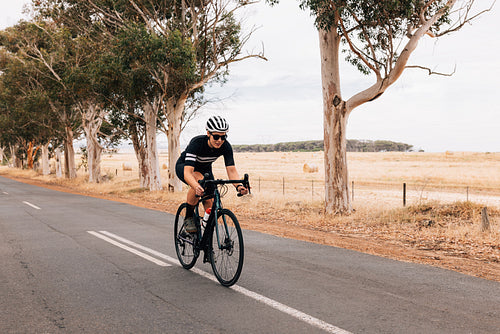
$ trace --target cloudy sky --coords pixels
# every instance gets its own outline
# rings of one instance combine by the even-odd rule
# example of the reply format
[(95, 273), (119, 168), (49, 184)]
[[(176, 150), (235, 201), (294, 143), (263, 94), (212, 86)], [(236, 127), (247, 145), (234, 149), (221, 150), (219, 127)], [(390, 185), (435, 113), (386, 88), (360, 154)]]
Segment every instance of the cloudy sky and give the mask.
[[(500, 40), (497, 35), (500, 30), (500, 4), (492, 10), (458, 32), (438, 39), (424, 38), (408, 63), (422, 65), (441, 72), (452, 72), (456, 66), (456, 72), (452, 77), (430, 76), (424, 71), (413, 69), (406, 70), (395, 85), (389, 88), (383, 96), (354, 110), (349, 119), (347, 135), (349, 139), (382, 139), (404, 142), (430, 152), (458, 151), (500, 152), (500, 106), (496, 98), (500, 84)], [(296, 0), (282, 0), (280, 5), (271, 8), (263, 4), (256, 5), (245, 13), (245, 25), (247, 30), (253, 27), (257, 28), (247, 46), (248, 52), (260, 52), (263, 48), (267, 61), (253, 59), (232, 65), (229, 82), (222, 87), (214, 86), (206, 91), (213, 98), (223, 98), (222, 102), (212, 104), (206, 107), (200, 117), (188, 126), (182, 136), (182, 142), (186, 143), (193, 136), (203, 132), (203, 122), (209, 115), (220, 114), (226, 117), (230, 123), (230, 142), (237, 144), (268, 143), (304, 140), (323, 139), (323, 121), (318, 36), (313, 24), (313, 20), (308, 13), (300, 10)], [(347, 63), (341, 68), (342, 92), (344, 100), (371, 85), (374, 77), (360, 75)], [(27, 0), (1, 0), (0, 29), (13, 24), (21, 17), (21, 7)], [(486, 7), (490, 0), (477, 0), (478, 5)]]

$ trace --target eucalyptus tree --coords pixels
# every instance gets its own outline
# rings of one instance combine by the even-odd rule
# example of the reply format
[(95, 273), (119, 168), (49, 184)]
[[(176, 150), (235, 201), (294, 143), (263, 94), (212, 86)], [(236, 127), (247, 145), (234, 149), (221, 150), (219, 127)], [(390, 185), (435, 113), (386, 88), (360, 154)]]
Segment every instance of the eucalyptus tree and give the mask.
[[(48, 21), (40, 21), (26, 22), (22, 21), (13, 27), (6, 29), (4, 33), (4, 46), (10, 50), (18, 59), (22, 60), (34, 68), (37, 74), (37, 85), (44, 93), (52, 113), (57, 114), (63, 130), (66, 178), (76, 178), (75, 152), (73, 146), (73, 141), (79, 130), (81, 122), (79, 114), (74, 105), (74, 96), (71, 91), (73, 82), (71, 79), (73, 71), (85, 57), (75, 48), (70, 31), (58, 28), (54, 22)], [(28, 72), (24, 73), (29, 76)]]
[[(0, 141), (10, 146), (14, 165), (20, 165), (15, 161), (20, 148), (27, 160), (27, 167), (32, 169), (36, 154), (40, 147), (45, 147), (55, 137), (55, 128), (59, 123), (49, 109), (45, 93), (39, 84), (39, 73), (33, 65), (25, 59), (19, 59), (17, 55), (9, 53), (6, 49), (2, 49), (2, 54), (0, 82), (0, 126), (1, 130)], [(48, 170), (48, 158), (43, 165), (43, 170)], [(4, 35), (0, 34), (2, 45)]]
[[(173, 2), (171, 25), (161, 25), (158, 30), (161, 35), (166, 36), (176, 31), (180, 31), (180, 40), (173, 40), (178, 44), (187, 39), (191, 44), (194, 55), (194, 77), (189, 67), (175, 67), (174, 73), (162, 67), (154, 76), (164, 92), (166, 97), (163, 111), (167, 120), (162, 130), (167, 134), (169, 151), (169, 189), (178, 191), (182, 185), (175, 175), (175, 164), (180, 152), (180, 144), (179, 140), (181, 131), (187, 118), (186, 103), (189, 99), (194, 100), (203, 93), (205, 85), (216, 82), (223, 83), (229, 76), (229, 64), (251, 58), (265, 59), (263, 54), (243, 54), (244, 47), (253, 31), (242, 31), (241, 19), (237, 19), (236, 14), (257, 1), (247, 0), (179, 0)], [(143, 8), (139, 11), (151, 30), (158, 24), (158, 10), (148, 12)], [(176, 60), (180, 59), (178, 53), (172, 64), (177, 64)], [(184, 48), (174, 48), (183, 52)]]
[[(186, 105), (187, 101), (195, 101), (202, 95), (204, 86), (211, 82), (224, 82), (229, 72), (229, 64), (252, 57), (265, 58), (260, 54), (252, 54), (242, 55), (244, 46), (252, 32), (244, 33), (241, 28), (241, 23), (236, 18), (235, 13), (243, 8), (257, 2), (246, 0), (209, 0), (137, 1), (132, 0), (110, 1), (90, 0), (84, 3), (95, 10), (95, 16), (101, 18), (106, 25), (113, 26), (131, 33), (141, 33), (144, 41), (148, 41), (154, 44), (145, 45), (141, 43), (135, 44), (137, 57), (142, 57), (140, 64), (144, 66), (158, 88), (161, 95), (150, 96), (150, 102), (143, 107), (145, 115), (163, 115), (159, 119), (160, 129), (167, 135), (169, 154), (169, 190), (178, 190), (182, 185), (175, 175), (175, 163), (180, 153), (180, 144), (179, 139), (181, 130), (188, 119)], [(163, 56), (160, 48), (149, 54), (144, 52), (154, 45), (164, 47)]]
[(144, 27), (136, 23), (130, 23), (120, 30), (112, 41), (107, 59), (109, 68), (114, 68), (109, 73), (117, 79), (112, 86), (113, 95), (112, 99), (115, 112), (112, 113), (113, 124), (117, 125), (127, 133), (132, 141), (138, 162), (139, 168), (140, 186), (152, 190), (158, 190), (162, 189), (159, 166), (159, 159), (156, 136), (161, 116), (158, 110), (161, 100), (161, 93), (151, 76), (149, 70), (153, 64), (163, 58), (165, 54), (164, 47), (164, 41), (146, 33)]
[[(384, 1), (372, 0), (300, 0), (300, 8), (309, 9), (315, 18), (315, 23), (319, 33), (324, 120), (325, 204), (327, 213), (348, 213), (352, 211), (348, 188), (348, 174), (346, 154), (346, 129), (349, 116), (356, 107), (379, 98), (401, 75), (406, 68), (415, 67), (426, 69), (430, 74), (434, 73), (425, 66), (417, 65), (408, 65), (409, 58), (417, 47), (419, 41), (426, 36), (431, 37), (440, 37), (456, 31), (489, 8), (474, 11), (475, 0), (388, 0)], [(345, 53), (345, 60), (353, 65), (363, 74), (372, 75), (374, 82), (365, 89), (346, 99), (341, 94), (340, 53)], [(273, 5), (280, 0), (267, 0)]]
[[(36, 7), (41, 16), (52, 19), (69, 28), (76, 35), (85, 35), (97, 47), (104, 44), (107, 48), (101, 49), (101, 56), (94, 62), (99, 64), (100, 75), (94, 75), (95, 80), (101, 81), (101, 92), (108, 106), (113, 112), (111, 116), (115, 124), (123, 126), (122, 130), (131, 136), (138, 161), (141, 186), (153, 190), (162, 189), (159, 167), (159, 159), (156, 141), (156, 133), (162, 117), (160, 111), (164, 95), (150, 73), (159, 65), (168, 62), (170, 50), (163, 39), (147, 32), (141, 19), (132, 4), (127, 1), (93, 1), (85, 2), (73, 0), (46, 0), (38, 2)], [(147, 2), (151, 6), (153, 2)]]

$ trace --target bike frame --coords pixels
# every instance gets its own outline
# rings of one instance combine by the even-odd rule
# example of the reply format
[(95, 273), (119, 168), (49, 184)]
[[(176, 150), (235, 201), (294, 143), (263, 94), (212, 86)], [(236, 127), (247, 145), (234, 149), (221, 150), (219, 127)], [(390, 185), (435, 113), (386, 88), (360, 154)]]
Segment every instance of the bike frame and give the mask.
[[(197, 228), (197, 232), (193, 233), (186, 232), (182, 214), (188, 207), (187, 203), (180, 204), (175, 219), (175, 245), (178, 258), (184, 268), (189, 270), (194, 266), (202, 250), (204, 253), (203, 262), (210, 262), (214, 273), (218, 281), (224, 286), (230, 286), (236, 283), (241, 273), (243, 266), (244, 248), (242, 230), (235, 215), (229, 210), (223, 208), (222, 197), (227, 193), (219, 187), (226, 184), (242, 184), (250, 192), (250, 186), (247, 173), (242, 180), (209, 180), (209, 175), (205, 174), (204, 179), (199, 181), (200, 185), (205, 189), (210, 188), (210, 193), (198, 198), (197, 203), (194, 208), (194, 222)], [(205, 224), (201, 222), (199, 204), (212, 199), (211, 212)], [(212, 185), (216, 187), (206, 187)]]
[[(202, 196), (199, 200), (195, 208), (195, 223), (197, 226), (197, 233), (199, 242), (194, 242), (194, 248), (198, 251), (203, 250), (205, 254), (203, 262), (208, 262), (209, 260), (207, 256), (212, 249), (212, 245), (211, 241), (215, 226), (218, 221), (218, 214), (223, 208), (219, 188), (220, 185), (237, 183), (242, 183), (249, 187), (248, 176), (246, 173), (244, 180), (208, 180), (208, 175), (205, 175), (203, 180), (198, 181), (204, 187), (208, 184), (214, 184), (215, 186), (214, 193), (210, 195)], [(205, 230), (202, 233), (199, 210), (199, 204), (204, 201), (214, 198), (210, 215), (206, 224)], [(215, 229), (217, 238), (217, 244), (220, 250), (224, 246), (219, 232), (220, 229)], [(229, 232), (224, 215), (223, 217), (224, 229), (227, 236)], [(186, 241), (191, 243), (190, 241), (186, 240)]]

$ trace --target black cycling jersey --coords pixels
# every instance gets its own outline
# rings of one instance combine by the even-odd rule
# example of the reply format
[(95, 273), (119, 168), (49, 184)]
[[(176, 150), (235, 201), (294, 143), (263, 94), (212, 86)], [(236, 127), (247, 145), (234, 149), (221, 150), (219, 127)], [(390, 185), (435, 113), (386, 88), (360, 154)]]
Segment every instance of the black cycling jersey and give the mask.
[(235, 166), (232, 147), (226, 139), (219, 149), (210, 147), (208, 144), (209, 137), (206, 135), (201, 135), (193, 138), (190, 142), (185, 151), (181, 153), (181, 155), (177, 163), (182, 163), (188, 166), (193, 166), (195, 170), (202, 173), (207, 172), (211, 172), (212, 163), (216, 161), (219, 156), (224, 156), (225, 166)]

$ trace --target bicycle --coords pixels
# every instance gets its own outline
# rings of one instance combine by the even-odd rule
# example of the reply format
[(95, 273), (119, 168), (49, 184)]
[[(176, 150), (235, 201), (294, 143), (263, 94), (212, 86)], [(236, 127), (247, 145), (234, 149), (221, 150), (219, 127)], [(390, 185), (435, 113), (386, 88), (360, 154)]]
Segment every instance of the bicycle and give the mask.
[[(242, 180), (206, 180), (209, 175), (205, 174), (204, 179), (199, 181), (200, 185), (204, 188), (209, 185), (214, 185), (214, 192), (200, 197), (194, 211), (194, 217), (198, 232), (192, 233), (186, 233), (184, 219), (188, 203), (180, 204), (175, 217), (174, 230), (174, 239), (177, 256), (182, 266), (189, 271), (195, 264), (202, 250), (204, 253), (203, 263), (210, 262), (213, 271), (218, 281), (224, 286), (229, 287), (236, 283), (243, 269), (244, 249), (242, 232), (237, 218), (230, 210), (223, 208), (221, 199), (227, 192), (226, 184), (237, 183), (242, 184), (251, 192), (247, 173)], [(214, 198), (209, 219), (205, 222), (200, 219), (199, 208), (199, 203)], [(223, 188), (222, 193), (219, 188)]]

